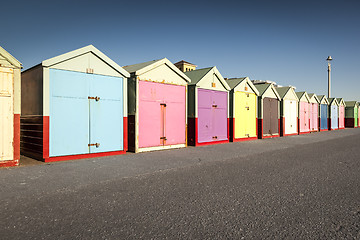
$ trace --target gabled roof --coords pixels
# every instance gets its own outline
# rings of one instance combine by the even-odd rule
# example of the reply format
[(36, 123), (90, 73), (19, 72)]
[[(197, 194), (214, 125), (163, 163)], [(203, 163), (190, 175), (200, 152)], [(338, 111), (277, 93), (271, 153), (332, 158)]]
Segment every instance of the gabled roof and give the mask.
[(226, 79), (226, 81), (231, 89), (233, 89), (248, 77), (243, 77), (241, 78), (232, 78)]
[(230, 90), (230, 88), (229, 86), (215, 66), (213, 67), (199, 69), (191, 71), (185, 72), (185, 75), (189, 77), (191, 81), (189, 85), (196, 85), (209, 74), (215, 74), (220, 81), (224, 87), (225, 89)]
[(295, 92), (294, 87), (288, 86), (284, 87), (277, 87), (275, 88), (277, 91), (281, 99), (282, 99), (286, 96), (289, 91), (294, 91), (295, 94), (294, 94), (298, 100), (299, 100)]
[(276, 89), (275, 88), (273, 83), (262, 83), (260, 84), (254, 84), (257, 89), (259, 92), (259, 96), (262, 96), (268, 89), (272, 89), (274, 93), (280, 101), (281, 99)]
[(329, 102), (326, 96), (324, 95), (317, 95), (318, 99), (319, 99), (320, 103), (324, 100), (328, 105), (329, 103)]
[(312, 99), (316, 99), (314, 100), (318, 103), (320, 103), (320, 101), (316, 94), (315, 93), (312, 93), (308, 94), (308, 95), (310, 99), (310, 102)]
[(97, 57), (101, 59), (125, 77), (130, 77), (130, 74), (126, 71), (120, 66), (100, 51), (92, 45), (89, 45), (82, 48), (63, 54), (46, 60), (42, 61), (42, 66), (45, 67), (50, 67), (54, 65), (79, 56), (90, 52), (97, 56)]
[(338, 107), (339, 104), (336, 98), (328, 98), (329, 104), (330, 105), (332, 105), (334, 102)]
[(302, 91), (304, 92), (296, 92), (296, 94), (299, 100), (300, 101), (302, 97), (305, 97), (309, 103), (310, 101), (310, 99), (307, 93), (308, 92)]
[(164, 64), (170, 68), (175, 72), (187, 82), (188, 82), (192, 81), (181, 71), (172, 63), (166, 58), (155, 60), (131, 65), (123, 66), (124, 69), (130, 73), (139, 76), (159, 66)]
[(4, 58), (12, 65), (17, 68), (22, 68), (22, 64), (14, 57), (8, 52), (0, 46), (0, 55)]
[(347, 107), (356, 107), (360, 104), (356, 101), (347, 101), (345, 102), (346, 106)]
[(225, 80), (231, 89), (232, 89), (236, 88), (239, 84), (245, 81), (255, 93), (257, 95), (259, 95), (259, 92), (255, 86), (248, 77), (244, 77), (242, 78), (233, 78), (227, 79)]
[(339, 105), (346, 106), (346, 104), (343, 98), (336, 98), (339, 104)]
[(195, 84), (199, 82), (206, 74), (212, 70), (212, 67), (208, 67), (208, 68), (199, 69), (191, 71), (185, 72), (185, 75), (189, 77), (191, 81), (191, 84)]

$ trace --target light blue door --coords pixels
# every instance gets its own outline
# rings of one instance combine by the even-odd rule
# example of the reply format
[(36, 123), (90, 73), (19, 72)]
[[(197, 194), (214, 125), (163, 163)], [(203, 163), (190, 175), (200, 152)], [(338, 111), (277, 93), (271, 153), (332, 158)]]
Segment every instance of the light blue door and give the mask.
[[(123, 79), (121, 78), (90, 74), (54, 69), (49, 69), (50, 89), (50, 98), (49, 102), (50, 108), (49, 120), (50, 124), (49, 135), (49, 153), (50, 157), (93, 153), (123, 150)], [(101, 98), (96, 102), (95, 97)], [(92, 144), (99, 143), (98, 147)]]
[(328, 105), (324, 104), (321, 104), (321, 112), (320, 110), (321, 114), (320, 116), (321, 120), (321, 130), (329, 129), (328, 128)]
[(67, 155), (84, 154), (89, 152), (88, 148), (89, 136), (89, 116), (88, 85), (87, 74), (54, 69), (49, 69), (50, 89), (50, 97), (49, 102), (50, 106), (49, 119), (49, 156), (51, 157)]
[(90, 82), (90, 97), (98, 97), (98, 100), (94, 99), (90, 99), (90, 153), (117, 151), (123, 150), (123, 80), (122, 78), (98, 75), (92, 75)]
[(334, 129), (338, 129), (338, 107), (335, 105), (331, 105), (331, 128)]

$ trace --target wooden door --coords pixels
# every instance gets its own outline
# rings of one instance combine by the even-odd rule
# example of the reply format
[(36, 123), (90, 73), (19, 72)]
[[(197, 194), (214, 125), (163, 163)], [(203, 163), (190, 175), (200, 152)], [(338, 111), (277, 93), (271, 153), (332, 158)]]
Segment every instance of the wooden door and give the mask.
[(338, 129), (338, 107), (335, 105), (331, 105), (331, 129)]
[(358, 125), (358, 108), (356, 107), (354, 107), (354, 121), (355, 119), (354, 123), (355, 121), (354, 126), (357, 127)]
[(91, 74), (93, 75), (88, 75), (90, 82), (89, 100), (90, 110), (90, 118), (89, 141), (90, 153), (117, 151), (122, 151), (123, 149), (123, 78)]
[(227, 92), (215, 91), (203, 89), (199, 89), (198, 92), (198, 143), (204, 142), (228, 140), (227, 133)]
[(54, 69), (50, 69), (49, 73), (50, 85), (50, 98), (49, 103), (50, 107), (49, 120), (49, 156), (51, 157), (68, 155), (83, 154), (89, 153), (89, 102), (88, 98), (89, 94), (89, 83), (87, 79), (87, 74), (83, 73)]
[(321, 110), (320, 115), (320, 120), (321, 128), (319, 129), (324, 130), (328, 129), (328, 105), (324, 104), (321, 104), (320, 106)]
[(270, 106), (271, 104), (271, 111), (270, 109), (271, 117), (271, 124), (270, 122), (271, 128), (271, 134), (274, 135), (278, 134), (279, 133), (279, 129), (278, 112), (278, 100), (276, 99), (271, 99)]
[(264, 98), (263, 101), (263, 134), (264, 136), (269, 135), (271, 135), (271, 98)]
[(285, 125), (285, 134), (293, 134), (297, 132), (297, 102), (293, 100), (284, 100), (284, 107)]
[(256, 125), (257, 119), (256, 120), (257, 104), (257, 96), (253, 93), (248, 93), (247, 95), (246, 93), (246, 97), (247, 109), (246, 107), (247, 115), (247, 119), (248, 117), (247, 123), (248, 121), (246, 133), (247, 137), (256, 137), (257, 132), (256, 129), (257, 123)]
[(343, 106), (339, 106), (339, 128), (344, 128), (345, 126), (345, 107)]
[(246, 137), (248, 120), (246, 116), (247, 112), (246, 95), (244, 92), (235, 92), (234, 97), (234, 105), (235, 129), (235, 138), (242, 138)]
[(7, 160), (13, 160), (14, 148), (13, 149), (14, 129), (14, 80), (13, 69), (0, 67), (0, 161)]
[(198, 89), (198, 130), (197, 128), (198, 142), (200, 143), (213, 141), (213, 136), (215, 136), (213, 130), (214, 126), (213, 125), (213, 114), (212, 95), (210, 90), (200, 89)]
[(151, 147), (167, 145), (185, 144), (186, 124), (186, 90), (185, 86), (180, 86), (143, 81), (139, 81), (139, 90), (138, 133), (138, 144), (139, 148)]

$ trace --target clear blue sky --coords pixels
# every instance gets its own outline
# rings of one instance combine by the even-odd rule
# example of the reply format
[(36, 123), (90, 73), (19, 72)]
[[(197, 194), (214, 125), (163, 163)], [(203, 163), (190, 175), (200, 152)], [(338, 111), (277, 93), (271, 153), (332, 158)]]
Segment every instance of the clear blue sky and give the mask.
[(327, 94), (327, 66), (326, 59), (328, 55), (332, 55), (332, 96), (360, 101), (360, 4), (359, 0), (327, 1), (318, 0), (308, 1), (271, 1), (267, 0), (229, 1), (129, 1), (90, 1), (64, 0), (60, 1), (7, 1), (1, 4), (2, 16), (0, 45), (22, 62), (25, 70), (44, 60), (87, 45), (92, 44), (122, 66), (167, 57), (172, 63), (184, 59), (201, 67), (217, 66), (223, 77), (238, 77), (247, 76), (251, 79), (271, 80), (283, 85), (292, 85), (297, 87), (296, 91), (305, 91), (318, 94)]

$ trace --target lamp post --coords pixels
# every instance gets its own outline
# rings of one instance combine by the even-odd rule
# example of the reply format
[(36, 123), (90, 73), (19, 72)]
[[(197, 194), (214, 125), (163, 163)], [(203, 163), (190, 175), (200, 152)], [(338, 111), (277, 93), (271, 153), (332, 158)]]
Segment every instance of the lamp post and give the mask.
[(326, 59), (328, 63), (328, 98), (332, 97), (331, 96), (331, 86), (330, 81), (331, 77), (330, 76), (331, 70), (331, 66), (330, 61), (332, 61), (333, 60), (331, 56), (327, 56), (329, 57)]

